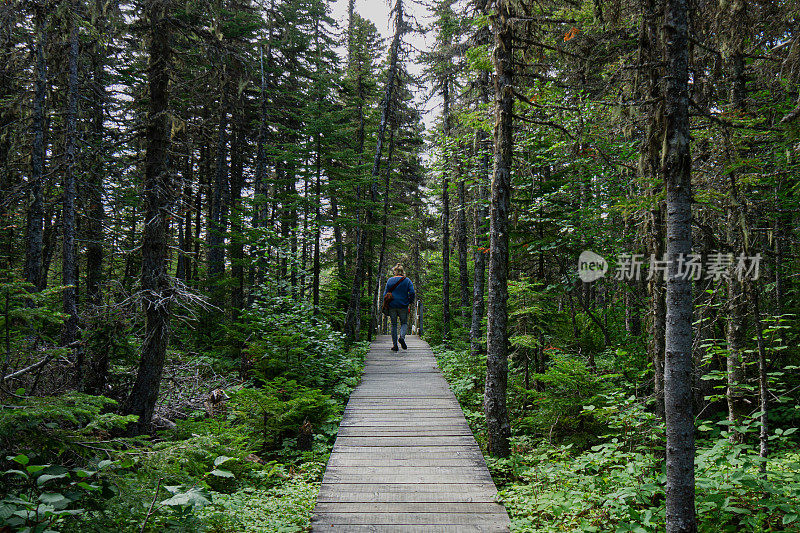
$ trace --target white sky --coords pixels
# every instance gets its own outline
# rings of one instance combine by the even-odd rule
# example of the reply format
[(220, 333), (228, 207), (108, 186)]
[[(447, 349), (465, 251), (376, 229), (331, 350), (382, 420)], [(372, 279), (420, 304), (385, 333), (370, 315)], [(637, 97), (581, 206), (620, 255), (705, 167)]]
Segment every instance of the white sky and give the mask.
[[(386, 40), (386, 48), (387, 52), (394, 30), (393, 22), (389, 18), (390, 9), (389, 1), (394, 4), (394, 0), (356, 0), (355, 5), (355, 11), (363, 17), (372, 21), (380, 33)], [(411, 49), (411, 55), (407, 68), (412, 75), (417, 76), (421, 75), (421, 66), (415, 62), (417, 57), (417, 51), (426, 50), (433, 43), (430, 37), (427, 42), (424, 34), (413, 32), (403, 37), (407, 49)], [(407, 20), (417, 19), (415, 25), (428, 25), (432, 22), (428, 9), (413, 0), (404, 0), (404, 7)], [(422, 102), (428, 95), (421, 92), (417, 96), (426, 129), (430, 129), (438, 111), (437, 100), (426, 103)], [(347, 12), (348, 0), (331, 0), (333, 18), (339, 23), (341, 28), (347, 28)]]

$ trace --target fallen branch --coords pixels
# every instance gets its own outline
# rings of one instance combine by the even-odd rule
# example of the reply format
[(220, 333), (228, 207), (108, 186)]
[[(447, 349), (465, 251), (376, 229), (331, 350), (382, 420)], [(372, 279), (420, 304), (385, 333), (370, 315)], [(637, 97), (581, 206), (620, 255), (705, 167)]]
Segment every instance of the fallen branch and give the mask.
[(2, 383), (8, 380), (17, 378), (28, 373), (36, 370), (42, 367), (54, 358), (53, 354), (47, 356), (38, 362), (34, 364), (22, 369), (12, 373), (2, 378)]
[(140, 533), (144, 533), (147, 523), (153, 512), (158, 496), (160, 488), (163, 478), (159, 478), (157, 482), (157, 486), (156, 487), (154, 496), (143, 523), (140, 530)]

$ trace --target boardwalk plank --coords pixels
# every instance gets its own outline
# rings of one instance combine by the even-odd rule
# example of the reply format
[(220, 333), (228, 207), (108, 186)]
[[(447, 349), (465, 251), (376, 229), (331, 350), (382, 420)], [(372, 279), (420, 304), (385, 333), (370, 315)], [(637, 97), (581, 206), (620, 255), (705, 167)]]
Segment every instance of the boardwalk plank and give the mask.
[(490, 495), (493, 499), (496, 495), (496, 490), (493, 485), (489, 485), (482, 481), (474, 481), (455, 484), (439, 483), (401, 483), (388, 485), (384, 483), (375, 482), (367, 483), (345, 483), (329, 484), (323, 483), (320, 489), (320, 495), (328, 493), (334, 494), (339, 493), (371, 493), (376, 494), (389, 493), (434, 494), (439, 493), (457, 495)]
[(494, 495), (490, 493), (468, 493), (414, 492), (337, 492), (333, 493), (321, 493), (316, 503), (365, 503), (369, 502), (380, 503), (494, 503)]
[(398, 436), (409, 437), (452, 436), (467, 436), (472, 434), (468, 427), (447, 427), (439, 428), (432, 426), (427, 426), (415, 427), (411, 426), (403, 428), (399, 427), (394, 427), (388, 428), (384, 427), (362, 426), (346, 426), (340, 428), (339, 435), (343, 437), (394, 437)]
[(345, 436), (337, 437), (337, 442), (343, 446), (360, 447), (402, 447), (425, 446), (447, 446), (470, 445), (475, 442), (473, 436), (469, 435), (467, 436), (419, 436), (412, 439), (394, 436)]
[(397, 353), (389, 352), (390, 342), (385, 336), (374, 341), (366, 361), (361, 383), (350, 396), (318, 496), (312, 527), (314, 532), (451, 533), (508, 533), (511, 524), (502, 505), (495, 502), (497, 492), (483, 458), (455, 397), (443, 377), (427, 344), (417, 338), (408, 338), (409, 350)]
[(380, 455), (376, 455), (374, 448), (365, 448), (343, 447), (339, 446), (334, 448), (334, 452), (331, 457), (368, 458), (380, 458), (386, 460), (412, 459), (465, 458), (479, 460), (483, 459), (480, 449), (476, 446), (472, 447), (444, 448), (440, 447), (416, 447), (382, 449)]
[[(465, 459), (461, 457), (457, 458), (447, 456), (439, 458), (423, 458), (417, 457), (395, 458), (382, 456), (378, 457), (362, 456), (357, 456), (353, 457), (348, 454), (338, 454), (328, 460), (328, 468), (345, 466), (350, 467), (377, 466), (431, 466), (435, 467), (448, 466), (463, 466), (465, 463)], [(466, 463), (482, 467), (482, 457), (476, 456)]]
[(321, 524), (316, 526), (312, 529), (317, 533), (331, 533), (335, 532), (354, 533), (373, 533), (377, 532), (384, 533), (504, 533), (509, 531), (508, 527), (499, 526), (461, 525), (426, 525), (422, 526), (408, 525), (383, 525), (379, 526), (369, 525), (335, 524)]
[(408, 513), (342, 513), (338, 512), (318, 513), (315, 518), (321, 523), (363, 525), (494, 525), (504, 519), (508, 520), (504, 510), (503, 513), (483, 513), (485, 514), (448, 512)]
[(417, 502), (346, 502), (342, 503), (318, 503), (315, 510), (321, 514), (336, 512), (343, 513), (427, 513), (443, 512), (448, 513), (452, 512), (463, 513), (492, 514), (501, 514), (505, 512), (502, 506), (496, 503), (484, 502), (471, 503), (459, 502), (429, 502), (425, 503)]

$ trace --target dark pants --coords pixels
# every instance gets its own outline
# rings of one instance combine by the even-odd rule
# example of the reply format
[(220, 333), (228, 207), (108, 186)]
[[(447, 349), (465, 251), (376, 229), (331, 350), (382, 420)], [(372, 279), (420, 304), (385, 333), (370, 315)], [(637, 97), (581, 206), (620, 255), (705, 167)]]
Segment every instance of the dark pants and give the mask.
[(399, 338), (404, 339), (407, 331), (408, 309), (404, 307), (405, 308), (390, 308), (389, 311), (392, 324), (392, 338), (393, 344), (396, 348), (398, 341), (397, 321), (399, 317), (401, 325)]

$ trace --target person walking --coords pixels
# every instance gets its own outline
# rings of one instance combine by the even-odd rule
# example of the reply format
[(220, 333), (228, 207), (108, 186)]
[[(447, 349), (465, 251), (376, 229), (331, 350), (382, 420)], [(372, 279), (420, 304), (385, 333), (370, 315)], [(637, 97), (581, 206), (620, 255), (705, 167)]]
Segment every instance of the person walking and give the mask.
[[(383, 295), (384, 307), (389, 309), (387, 310), (392, 322), (392, 336), (393, 346), (391, 350), (396, 352), (399, 351), (398, 346), (398, 341), (404, 350), (407, 349), (405, 338), (408, 326), (408, 315), (410, 311), (410, 307), (414, 301), (415, 297), (415, 291), (413, 283), (405, 274), (405, 269), (401, 263), (397, 263), (393, 268), (393, 277), (388, 279), (386, 285)], [(398, 337), (397, 324), (399, 318), (401, 325)]]

